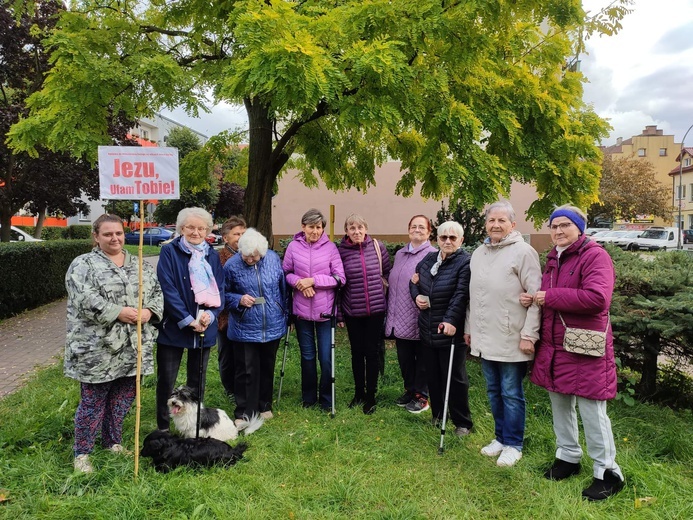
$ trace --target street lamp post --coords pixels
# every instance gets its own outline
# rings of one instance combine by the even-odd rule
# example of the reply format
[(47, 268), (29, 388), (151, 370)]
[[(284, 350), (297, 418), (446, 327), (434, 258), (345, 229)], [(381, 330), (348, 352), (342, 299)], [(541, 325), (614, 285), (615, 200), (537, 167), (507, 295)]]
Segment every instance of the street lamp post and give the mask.
[(678, 234), (678, 242), (677, 249), (682, 249), (683, 247), (681, 240), (682, 231), (681, 227), (682, 227), (681, 219), (682, 215), (682, 205), (683, 201), (682, 190), (682, 180), (683, 160), (684, 146), (685, 140), (689, 132), (693, 129), (693, 124), (686, 131), (682, 140), (679, 158), (679, 169), (678, 210), (678, 220), (677, 224)]

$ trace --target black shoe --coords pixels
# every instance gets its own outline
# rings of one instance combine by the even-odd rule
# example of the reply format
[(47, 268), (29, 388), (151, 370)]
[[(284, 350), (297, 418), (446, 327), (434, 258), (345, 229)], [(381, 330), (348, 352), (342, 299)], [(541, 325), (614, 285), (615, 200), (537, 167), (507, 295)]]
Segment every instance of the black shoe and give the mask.
[(367, 415), (370, 415), (374, 413), (376, 409), (376, 402), (374, 398), (367, 398), (364, 403), (363, 406), (363, 413)]
[(563, 480), (579, 473), (580, 471), (580, 463), (571, 463), (559, 459), (555, 459), (554, 464), (543, 474), (546, 479), (558, 481)]
[(603, 476), (603, 479), (594, 478), (592, 484), (581, 493), (583, 497), (591, 501), (603, 500), (617, 493), (623, 488), (624, 484), (623, 480), (614, 472), (611, 470), (606, 470)]
[(348, 405), (349, 408), (354, 408), (359, 406), (363, 404), (364, 402), (364, 398), (360, 396), (356, 395), (354, 397)]
[(402, 407), (406, 407), (414, 398), (414, 394), (410, 393), (409, 391), (405, 391), (400, 397), (395, 400), (395, 404), (398, 406)]

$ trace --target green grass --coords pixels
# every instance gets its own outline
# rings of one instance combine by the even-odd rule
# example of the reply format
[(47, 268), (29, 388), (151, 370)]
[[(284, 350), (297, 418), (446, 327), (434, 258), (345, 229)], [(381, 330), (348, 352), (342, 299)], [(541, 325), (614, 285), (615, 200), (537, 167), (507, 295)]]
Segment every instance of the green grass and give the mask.
[[(161, 248), (158, 246), (143, 245), (143, 256), (158, 256), (160, 252)], [(138, 247), (140, 246), (135, 245), (131, 245), (125, 244), (124, 247), (130, 254), (137, 256), (138, 254)]]
[[(134, 480), (134, 459), (96, 449), (92, 457), (97, 472), (81, 476), (72, 472), (73, 419), (78, 399), (78, 383), (63, 377), (59, 366), (40, 371), (24, 388), (0, 402), (0, 493), (9, 499), (0, 505), (0, 517), (16, 520), (32, 518), (69, 519), (80, 518), (129, 519), (151, 518), (176, 519), (246, 518), (251, 519), (420, 519), (516, 519), (693, 518), (693, 442), (691, 413), (638, 404), (630, 408), (618, 402), (609, 405), (620, 462), (627, 479), (627, 488), (603, 504), (582, 501), (580, 491), (591, 482), (591, 460), (584, 456), (581, 475), (560, 483), (543, 480), (542, 472), (553, 459), (554, 447), (550, 407), (546, 392), (527, 383), (527, 436), (523, 459), (513, 468), (497, 468), (493, 460), (479, 455), (479, 449), (493, 437), (493, 421), (489, 411), (479, 364), (469, 361), (471, 405), (476, 429), (466, 440), (447, 435), (445, 454), (437, 455), (440, 434), (430, 426), (430, 412), (412, 416), (392, 403), (402, 390), (395, 350), (388, 350), (385, 379), (381, 380), (378, 410), (370, 417), (344, 406), (352, 396), (349, 353), (342, 330), (337, 351), (337, 414), (335, 420), (317, 410), (303, 410), (300, 405), (299, 351), (292, 337), (280, 405), (275, 407), (275, 417), (249, 438), (246, 459), (233, 467), (196, 471), (182, 468), (165, 475), (155, 473), (148, 459), (140, 459), (140, 475)], [(155, 428), (153, 376), (143, 379), (141, 437)], [(221, 391), (214, 352), (209, 372), (206, 404), (233, 411)], [(127, 417), (124, 444), (131, 448), (134, 440), (134, 409)], [(656, 497), (651, 506), (635, 510), (634, 497)], [(281, 361), (281, 349), (278, 355), (277, 375)]]

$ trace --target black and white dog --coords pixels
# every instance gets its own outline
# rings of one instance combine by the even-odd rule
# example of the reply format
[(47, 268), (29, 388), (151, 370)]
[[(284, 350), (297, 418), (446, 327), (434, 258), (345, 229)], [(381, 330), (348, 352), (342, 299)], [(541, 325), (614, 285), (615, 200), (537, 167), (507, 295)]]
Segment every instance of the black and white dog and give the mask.
[(159, 472), (166, 473), (179, 466), (200, 467), (210, 467), (214, 465), (222, 465), (229, 466), (234, 464), (241, 459), (248, 446), (244, 443), (240, 443), (233, 448), (226, 443), (212, 438), (182, 438), (167, 431), (155, 430), (144, 439), (143, 446), (140, 452), (141, 456), (152, 458), (155, 470)]
[[(243, 431), (246, 436), (258, 430), (264, 424), (264, 419), (256, 415), (235, 424), (225, 411), (215, 408), (207, 408), (200, 404), (200, 437), (210, 437), (221, 441), (236, 440), (239, 431)], [(167, 402), (170, 414), (177, 430), (185, 437), (190, 438), (196, 437), (198, 398), (197, 392), (186, 386), (176, 388)]]

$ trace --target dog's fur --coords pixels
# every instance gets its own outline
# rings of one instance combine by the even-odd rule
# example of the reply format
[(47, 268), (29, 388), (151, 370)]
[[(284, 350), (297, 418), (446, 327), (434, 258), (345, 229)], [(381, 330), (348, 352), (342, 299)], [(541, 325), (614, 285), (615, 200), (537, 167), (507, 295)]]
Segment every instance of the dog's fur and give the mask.
[[(213, 408), (207, 408), (202, 404), (200, 408), (200, 437), (210, 437), (221, 441), (236, 440), (239, 431), (243, 431), (246, 436), (258, 430), (264, 424), (264, 419), (256, 415), (244, 420), (237, 426), (224, 410)], [(198, 398), (197, 392), (186, 386), (176, 388), (167, 402), (170, 414), (177, 430), (185, 437), (190, 438), (196, 437)]]
[(163, 430), (155, 430), (144, 439), (143, 447), (140, 453), (142, 457), (151, 457), (156, 471), (166, 473), (179, 466), (200, 467), (210, 467), (214, 465), (222, 465), (229, 466), (234, 464), (243, 457), (243, 453), (247, 448), (246, 443), (239, 443), (236, 447), (232, 447), (224, 442), (211, 438), (182, 438)]

